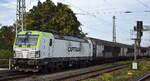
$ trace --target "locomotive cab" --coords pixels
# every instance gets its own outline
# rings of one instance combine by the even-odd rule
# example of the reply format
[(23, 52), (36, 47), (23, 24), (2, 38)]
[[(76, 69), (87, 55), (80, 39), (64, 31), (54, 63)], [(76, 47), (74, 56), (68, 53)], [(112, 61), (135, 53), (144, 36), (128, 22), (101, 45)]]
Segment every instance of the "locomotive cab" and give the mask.
[(37, 48), (37, 44), (39, 36), (38, 34), (31, 34), (31, 32), (26, 32), (25, 34), (21, 34), (17, 35), (17, 36), (14, 49), (15, 54), (14, 52), (14, 58), (36, 58), (40, 56), (39, 53), (39, 49)]

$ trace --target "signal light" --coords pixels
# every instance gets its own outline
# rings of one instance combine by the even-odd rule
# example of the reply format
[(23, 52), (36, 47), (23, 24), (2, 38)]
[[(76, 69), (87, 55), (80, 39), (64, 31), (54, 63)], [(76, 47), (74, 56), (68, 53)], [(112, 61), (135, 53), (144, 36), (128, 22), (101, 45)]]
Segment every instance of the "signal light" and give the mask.
[(139, 32), (140, 37), (143, 36), (143, 21), (137, 21), (137, 27), (133, 28), (138, 32)]
[(142, 31), (143, 29), (143, 22), (141, 21), (137, 21), (137, 31)]

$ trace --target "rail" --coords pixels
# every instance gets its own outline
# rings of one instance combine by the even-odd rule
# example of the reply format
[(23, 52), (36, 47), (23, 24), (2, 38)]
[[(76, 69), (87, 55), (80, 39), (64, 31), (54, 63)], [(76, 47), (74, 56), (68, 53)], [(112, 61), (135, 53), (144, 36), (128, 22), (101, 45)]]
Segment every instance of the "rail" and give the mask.
[[(77, 81), (86, 79), (90, 77), (97, 76), (99, 74), (108, 72), (119, 69), (124, 68), (128, 66), (128, 64), (118, 64), (120, 65), (108, 66), (105, 67), (101, 65), (87, 67), (73, 70), (64, 71), (56, 73), (44, 74), (44, 76), (42, 75), (37, 75), (33, 80), (33, 77), (30, 77), (22, 79), (22, 81), (47, 81), (47, 80), (51, 81), (55, 80), (53, 81)], [(104, 68), (101, 68), (102, 67)]]
[(142, 81), (148, 77), (150, 76), (150, 74), (146, 74), (146, 75), (142, 77), (137, 81)]

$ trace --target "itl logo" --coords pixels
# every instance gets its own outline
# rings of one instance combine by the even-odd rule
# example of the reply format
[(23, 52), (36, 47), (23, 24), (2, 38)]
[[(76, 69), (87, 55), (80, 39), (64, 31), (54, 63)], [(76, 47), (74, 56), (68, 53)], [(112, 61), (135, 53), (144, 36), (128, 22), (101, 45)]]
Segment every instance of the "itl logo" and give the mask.
[(77, 47), (68, 47), (68, 52), (74, 52), (72, 51), (77, 52), (81, 51), (81, 49)]

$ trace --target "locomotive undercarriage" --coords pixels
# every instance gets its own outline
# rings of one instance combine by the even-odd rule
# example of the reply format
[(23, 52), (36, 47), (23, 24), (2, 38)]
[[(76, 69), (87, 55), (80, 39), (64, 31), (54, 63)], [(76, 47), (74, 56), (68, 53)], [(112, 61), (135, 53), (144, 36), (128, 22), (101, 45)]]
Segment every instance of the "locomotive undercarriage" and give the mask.
[(11, 62), (11, 70), (18, 71), (30, 72), (30, 71), (32, 72), (45, 71), (43, 72), (47, 71), (45, 72), (50, 71), (54, 71), (62, 69), (73, 68), (77, 68), (90, 65), (91, 64), (91, 60), (89, 60), (89, 57), (85, 57), (87, 58), (53, 58), (37, 59), (12, 59)]

